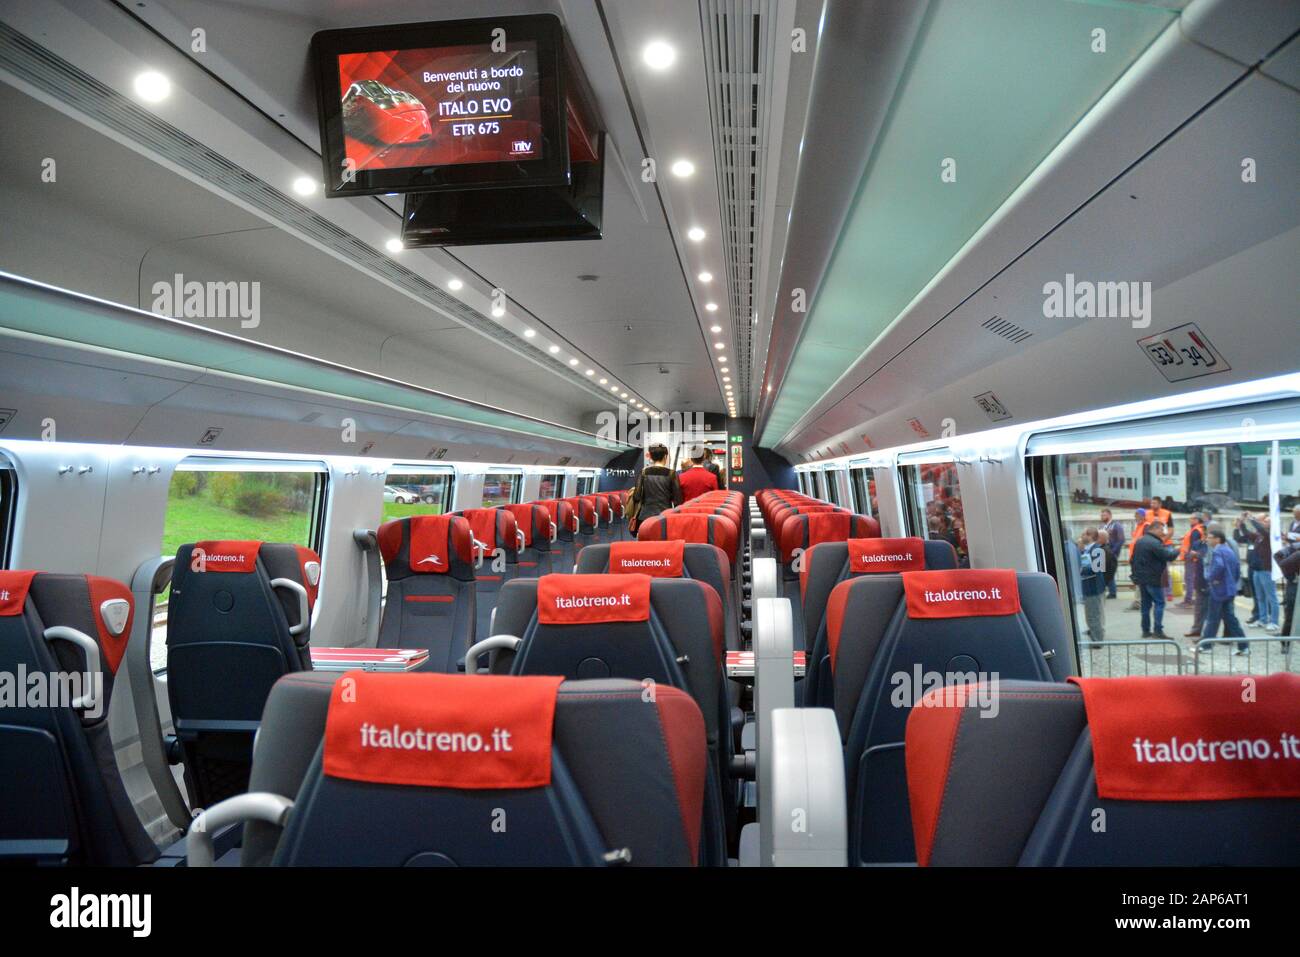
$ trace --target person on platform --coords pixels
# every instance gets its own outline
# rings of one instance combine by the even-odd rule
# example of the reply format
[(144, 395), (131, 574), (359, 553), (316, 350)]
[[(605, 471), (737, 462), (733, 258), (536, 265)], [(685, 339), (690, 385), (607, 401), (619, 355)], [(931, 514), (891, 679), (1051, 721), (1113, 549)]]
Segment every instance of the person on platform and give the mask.
[[(1216, 638), (1220, 621), (1224, 622), (1224, 637), (1244, 637), (1245, 633), (1235, 614), (1235, 601), (1241, 572), (1236, 547), (1228, 544), (1226, 534), (1221, 525), (1211, 524), (1207, 530), (1210, 549), (1206, 571), (1206, 576), (1209, 586), (1209, 603), (1203, 622), (1202, 638)], [(1235, 654), (1247, 654), (1248, 646), (1245, 642), (1239, 642)], [(1202, 647), (1198, 644), (1195, 649), (1199, 653)]]
[(1086, 621), (1090, 640), (1094, 642), (1104, 641), (1104, 618), (1106, 550), (1100, 536), (1105, 534), (1090, 526), (1084, 530), (1079, 542), (1081, 557), (1081, 589)]
[(1125, 542), (1125, 535), (1122, 523), (1114, 519), (1110, 508), (1103, 508), (1100, 513), (1099, 532), (1104, 532), (1107, 539), (1107, 548), (1111, 555), (1107, 563), (1108, 571), (1106, 577), (1107, 597), (1114, 600), (1117, 596), (1116, 575), (1118, 567), (1118, 559)]
[(1135, 541), (1132, 556), (1132, 578), (1139, 589), (1142, 637), (1168, 638), (1163, 629), (1163, 618), (1166, 601), (1164, 581), (1168, 563), (1177, 557), (1178, 546), (1165, 544), (1166, 528), (1162, 522), (1154, 519), (1149, 522), (1143, 535)]

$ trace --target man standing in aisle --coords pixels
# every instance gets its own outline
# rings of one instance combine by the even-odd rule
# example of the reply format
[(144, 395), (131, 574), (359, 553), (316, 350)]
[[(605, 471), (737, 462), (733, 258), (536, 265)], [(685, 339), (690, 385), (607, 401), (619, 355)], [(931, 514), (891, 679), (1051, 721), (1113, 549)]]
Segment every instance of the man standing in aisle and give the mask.
[(705, 467), (705, 454), (701, 451), (692, 458), (692, 466), (678, 474), (678, 479), (682, 489), (684, 502), (687, 502), (707, 492), (718, 489), (718, 481), (716, 476)]
[(1162, 522), (1153, 519), (1148, 524), (1143, 535), (1133, 543), (1131, 576), (1139, 591), (1142, 637), (1168, 638), (1163, 629), (1163, 617), (1166, 600), (1163, 582), (1169, 562), (1177, 558), (1178, 546), (1165, 544), (1166, 527)]

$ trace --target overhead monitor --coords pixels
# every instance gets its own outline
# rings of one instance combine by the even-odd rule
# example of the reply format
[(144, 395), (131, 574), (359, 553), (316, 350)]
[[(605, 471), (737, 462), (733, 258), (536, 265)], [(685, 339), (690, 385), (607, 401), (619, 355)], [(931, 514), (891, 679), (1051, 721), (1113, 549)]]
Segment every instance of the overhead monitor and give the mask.
[(560, 20), (550, 14), (322, 31), (312, 38), (312, 57), (316, 80), (326, 192), (330, 196), (523, 186), (564, 185), (569, 182), (569, 152), (565, 96), (564, 41)]

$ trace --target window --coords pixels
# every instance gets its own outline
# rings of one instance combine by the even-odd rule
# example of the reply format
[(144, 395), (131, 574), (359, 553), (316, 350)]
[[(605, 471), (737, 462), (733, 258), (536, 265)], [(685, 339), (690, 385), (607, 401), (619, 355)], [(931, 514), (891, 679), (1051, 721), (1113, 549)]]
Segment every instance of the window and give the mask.
[(969, 567), (969, 556), (960, 486), (955, 464), (951, 461), (931, 461), (901, 466), (900, 471), (908, 529), (911, 534), (930, 539), (948, 541), (956, 550), (959, 567)]
[(596, 476), (593, 472), (588, 474), (580, 474), (576, 476), (576, 488), (575, 495), (587, 495), (591, 494), (595, 491), (596, 481)]
[(557, 499), (563, 497), (565, 478), (564, 473), (548, 473), (541, 476), (539, 485), (538, 500), (544, 500)]
[(797, 478), (799, 491), (803, 494), (808, 494), (807, 487), (807, 473), (803, 472), (797, 472)]
[(838, 506), (841, 504), (840, 500), (839, 481), (838, 476), (840, 471), (834, 470), (829, 470), (824, 474), (827, 490), (827, 498), (830, 503)]
[(7, 461), (0, 457), (0, 568), (8, 568), (10, 541), (16, 513), (16, 481), (14, 471)]
[[(1043, 456), (1040, 497), (1045, 506), (1040, 535), (1049, 571), (1056, 576), (1076, 640), (1081, 674), (1088, 676), (1194, 673), (1262, 673), (1300, 669), (1300, 659), (1284, 656), (1279, 633), (1243, 626), (1257, 614), (1255, 599), (1242, 588), (1229, 606), (1249, 640), (1245, 654), (1234, 655), (1234, 643), (1207, 644), (1193, 653), (1201, 639), (1193, 625), (1212, 608), (1204, 573), (1212, 560), (1212, 546), (1193, 551), (1192, 526), (1222, 530), (1241, 567), (1234, 585), (1244, 579), (1256, 586), (1248, 563), (1252, 553), (1266, 561), (1275, 549), (1269, 534), (1286, 533), (1293, 520), (1290, 510), (1300, 499), (1300, 482), (1295, 475), (1300, 444), (1291, 441), (1127, 449)], [(1144, 637), (1138, 602), (1142, 592), (1131, 576), (1132, 549), (1157, 496), (1171, 521), (1163, 542), (1177, 554), (1166, 566), (1157, 594), (1164, 596), (1162, 636)], [(1258, 582), (1261, 594), (1272, 592), (1264, 622), (1281, 625), (1286, 617), (1280, 578), (1274, 563)], [(1098, 580), (1087, 558), (1099, 533), (1104, 533), (1101, 576)], [(1276, 483), (1278, 512), (1269, 515), (1271, 487)], [(1212, 636), (1227, 637), (1221, 623)], [(1154, 632), (1154, 606), (1147, 625)]]
[[(189, 458), (178, 465), (170, 481), (161, 553), (173, 556), (181, 545), (204, 540), (254, 540), (289, 543), (310, 547), (319, 553), (324, 520), (328, 474), (323, 464), (250, 460)], [(157, 632), (166, 625), (168, 591), (161, 593), (155, 605), (155, 634), (151, 649), (155, 672), (166, 669), (166, 636)]]
[(823, 473), (819, 470), (811, 473), (813, 492), (813, 496), (818, 499), (824, 501), (825, 499), (825, 486)]
[(451, 509), (456, 475), (452, 469), (433, 470), (397, 467), (392, 467), (386, 475), (383, 497), (383, 521), (419, 515), (432, 515), (441, 514)]
[(850, 483), (854, 502), (854, 508), (857, 513), (874, 517), (878, 515), (876, 488), (875, 469), (870, 467), (856, 467), (849, 470)]
[(481, 507), (497, 507), (517, 503), (519, 499), (523, 476), (522, 472), (489, 471), (484, 477)]

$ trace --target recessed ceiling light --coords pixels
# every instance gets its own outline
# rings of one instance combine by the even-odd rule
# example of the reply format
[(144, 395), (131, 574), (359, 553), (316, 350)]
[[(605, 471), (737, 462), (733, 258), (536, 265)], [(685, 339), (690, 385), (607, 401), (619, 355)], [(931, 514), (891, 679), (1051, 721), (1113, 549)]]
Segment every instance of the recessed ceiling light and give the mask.
[(706, 311), (713, 312), (717, 311), (718, 307), (717, 303), (710, 302), (705, 305)]
[(770, 395), (773, 389), (772, 385), (769, 384), (767, 387), (767, 391)]
[(302, 196), (308, 196), (312, 195), (317, 191), (318, 183), (310, 177), (304, 176), (299, 176), (293, 180), (292, 187), (295, 193)]
[(723, 380), (724, 383), (728, 383), (731, 381), (730, 377), (724, 377)]
[(720, 357), (719, 358), (719, 363), (723, 363), (727, 362), (727, 358), (724, 356)]
[(594, 370), (592, 369), (589, 369), (585, 370), (585, 375), (588, 376), (593, 376), (594, 374)]
[(134, 90), (139, 97), (148, 102), (160, 102), (169, 96), (171, 88), (169, 79), (159, 72), (150, 70), (138, 74), (134, 80)]
[(523, 333), (524, 337), (529, 338), (533, 338), (536, 334), (534, 330), (530, 328), (526, 328)]
[(614, 393), (618, 393), (619, 389), (620, 388), (616, 385), (612, 386), (611, 385), (610, 391)]
[(404, 245), (401, 239), (393, 237), (387, 240), (385, 244), (387, 250), (394, 253), (402, 251), (404, 249)]
[(699, 282), (708, 283), (712, 281), (713, 277), (711, 273), (707, 271), (701, 271), (698, 275)]
[(627, 393), (620, 393), (620, 398), (625, 399), (629, 398)]
[(558, 345), (551, 345), (549, 348), (549, 352), (556, 355), (560, 350)]
[(454, 291), (458, 291), (464, 287), (463, 281), (458, 278), (452, 278), (448, 283), (448, 288)]
[(721, 342), (717, 342), (713, 344), (715, 348), (720, 350), (725, 348), (725, 344)]
[(710, 327), (710, 331), (715, 334), (722, 332), (722, 327), (719, 325), (714, 325)]
[(602, 378), (598, 381), (600, 385), (604, 385), (608, 382), (607, 378)]
[(689, 239), (695, 242), (702, 241), (706, 235), (705, 231), (697, 226), (689, 229), (687, 235)]
[(671, 67), (676, 60), (676, 52), (673, 46), (663, 40), (655, 40), (647, 44), (643, 49), (643, 59), (647, 66), (656, 71), (662, 71)]
[(725, 367), (724, 366), (721, 370), (722, 374), (727, 374), (729, 373), (729, 369)]
[(575, 357), (574, 358), (570, 358), (569, 363), (572, 366), (576, 366), (579, 364), (579, 360)]
[(691, 176), (695, 170), (694, 164), (688, 160), (684, 159), (678, 159), (672, 163), (670, 169), (673, 174), (680, 178), (685, 178)]
[(499, 318), (505, 315), (506, 311), (505, 307), (502, 305), (494, 305), (491, 310), (491, 314), (495, 317)]

